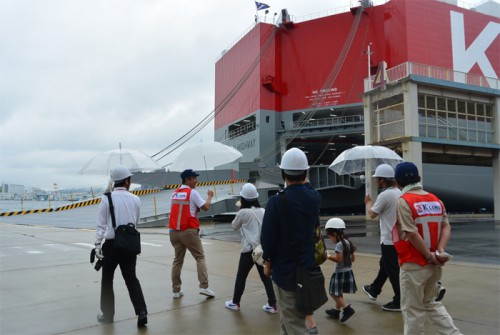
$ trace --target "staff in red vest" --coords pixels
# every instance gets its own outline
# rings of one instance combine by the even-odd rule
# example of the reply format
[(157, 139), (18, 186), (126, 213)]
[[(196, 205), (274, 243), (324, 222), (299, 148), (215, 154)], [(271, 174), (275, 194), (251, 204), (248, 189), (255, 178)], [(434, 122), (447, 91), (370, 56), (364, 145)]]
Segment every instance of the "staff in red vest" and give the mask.
[(450, 257), (444, 250), (450, 237), (451, 229), (444, 205), (436, 196), (423, 190), (418, 170), (415, 164), (408, 162), (402, 162), (395, 168), (395, 178), (402, 194), (397, 201), (397, 222), (393, 229), (393, 241), (399, 257), (400, 271), (401, 307), (404, 322), (404, 335), (424, 335), (426, 319), (430, 321), (439, 334), (461, 335), (442, 302), (435, 300), (437, 287), (442, 275), (443, 267)]
[(199, 234), (199, 222), (197, 215), (200, 209), (207, 211), (211, 204), (211, 200), (214, 194), (213, 190), (208, 190), (207, 194), (208, 198), (205, 202), (201, 196), (195, 189), (197, 182), (197, 173), (190, 168), (181, 172), (182, 186), (173, 192), (171, 199), (171, 209), (169, 222), (170, 236), (170, 240), (175, 252), (171, 275), (173, 292), (173, 299), (179, 299), (185, 294), (181, 288), (181, 273), (185, 255), (187, 249), (195, 259), (196, 263), (199, 283), (199, 293), (213, 299), (215, 293), (208, 287), (208, 275), (203, 248)]

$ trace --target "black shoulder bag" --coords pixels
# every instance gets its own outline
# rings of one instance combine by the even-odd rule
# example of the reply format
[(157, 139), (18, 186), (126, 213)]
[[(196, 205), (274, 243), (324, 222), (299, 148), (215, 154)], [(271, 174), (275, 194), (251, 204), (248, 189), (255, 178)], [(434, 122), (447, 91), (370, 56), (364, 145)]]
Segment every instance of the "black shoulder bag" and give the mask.
[(135, 228), (135, 224), (129, 223), (126, 225), (122, 225), (116, 226), (116, 222), (113, 203), (112, 200), (111, 193), (105, 193), (108, 199), (113, 229), (115, 230), (114, 247), (119, 252), (133, 255), (137, 255), (141, 253), (140, 235), (139, 231)]
[(296, 236), (294, 227), (292, 227), (285, 194), (283, 192), (279, 194), (282, 202), (286, 220), (287, 220), (289, 239), (291, 243), (297, 265), (296, 270), (296, 294), (295, 307), (297, 311), (307, 314), (310, 314), (316, 310), (328, 301), (328, 297), (325, 288), (325, 279), (320, 266), (316, 265), (311, 269), (307, 269), (301, 266), (298, 252), (299, 244)]

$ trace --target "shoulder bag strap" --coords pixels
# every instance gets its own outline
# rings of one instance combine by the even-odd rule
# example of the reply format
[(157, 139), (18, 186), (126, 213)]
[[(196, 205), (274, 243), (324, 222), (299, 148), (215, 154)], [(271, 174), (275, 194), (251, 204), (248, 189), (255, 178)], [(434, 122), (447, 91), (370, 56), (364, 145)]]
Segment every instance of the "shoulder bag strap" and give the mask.
[(116, 222), (115, 217), (114, 208), (112, 200), (111, 193), (107, 192), (109, 193), (105, 193), (108, 199), (110, 211), (112, 222), (113, 229), (116, 229)]
[(252, 208), (250, 208), (250, 213), (254, 216), (258, 223), (259, 227), (260, 230), (262, 226), (262, 224), (261, 220), (259, 220), (259, 219)]

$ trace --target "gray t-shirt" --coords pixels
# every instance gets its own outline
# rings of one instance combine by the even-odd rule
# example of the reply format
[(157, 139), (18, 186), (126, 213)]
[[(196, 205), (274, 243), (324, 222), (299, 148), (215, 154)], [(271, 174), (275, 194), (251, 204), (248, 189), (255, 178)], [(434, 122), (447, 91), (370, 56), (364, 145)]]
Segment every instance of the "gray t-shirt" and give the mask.
[(349, 250), (344, 250), (344, 248), (342, 243), (340, 240), (335, 246), (334, 252), (339, 253), (343, 253), (343, 257), (345, 257), (346, 252), (349, 253), (349, 261), (347, 262), (342, 261), (342, 262), (337, 263), (335, 270), (335, 272), (344, 272), (349, 271), (352, 269), (352, 265), (350, 249), (350, 244), (348, 240), (344, 240)]

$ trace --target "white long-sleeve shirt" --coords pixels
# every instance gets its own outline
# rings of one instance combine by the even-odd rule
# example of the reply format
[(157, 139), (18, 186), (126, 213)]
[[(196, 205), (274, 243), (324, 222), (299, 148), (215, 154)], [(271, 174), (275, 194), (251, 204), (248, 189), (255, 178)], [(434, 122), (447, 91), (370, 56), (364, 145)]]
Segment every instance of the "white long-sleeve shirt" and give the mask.
[(240, 209), (237, 214), (235, 218), (232, 222), (232, 228), (235, 230), (240, 229), (242, 237), (241, 246), (241, 252), (248, 252), (252, 250), (256, 247), (261, 244), (260, 240), (261, 236), (261, 226), (265, 210), (262, 208), (250, 207), (252, 208), (248, 208)]
[[(136, 225), (139, 221), (141, 203), (139, 197), (129, 192), (123, 187), (116, 187), (111, 195), (113, 203), (116, 222), (116, 226), (132, 223)], [(96, 235), (96, 243), (99, 243), (103, 238), (107, 240), (110, 239), (114, 239), (115, 234), (112, 223), (108, 199), (107, 196), (103, 195), (98, 208)]]

